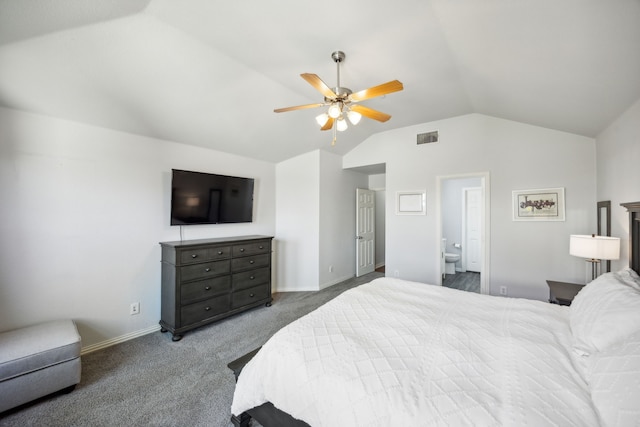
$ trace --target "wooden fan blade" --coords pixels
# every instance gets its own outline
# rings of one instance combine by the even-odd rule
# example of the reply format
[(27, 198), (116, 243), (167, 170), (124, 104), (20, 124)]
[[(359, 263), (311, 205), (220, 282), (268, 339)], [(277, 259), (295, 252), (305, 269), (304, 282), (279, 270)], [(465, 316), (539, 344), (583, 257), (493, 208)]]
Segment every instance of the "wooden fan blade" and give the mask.
[(323, 127), (322, 126), (321, 131), (329, 130), (332, 129), (334, 123), (334, 119), (330, 117), (329, 117), (327, 121)]
[(335, 99), (337, 96), (333, 90), (328, 86), (315, 74), (308, 73), (304, 73), (300, 75), (304, 79), (309, 83), (317, 90), (327, 98)]
[(295, 110), (306, 109), (320, 107), (324, 105), (326, 105), (322, 103), (317, 103), (313, 104), (308, 104), (296, 106), (274, 109), (274, 112), (278, 113), (283, 112), (285, 112)]
[(392, 117), (389, 115), (362, 105), (351, 105), (350, 108), (353, 111), (359, 113), (364, 116), (381, 122), (386, 122)]
[(395, 92), (403, 90), (403, 85), (399, 80), (394, 80), (389, 82), (373, 87), (351, 94), (348, 98), (352, 101), (361, 101), (384, 95)]

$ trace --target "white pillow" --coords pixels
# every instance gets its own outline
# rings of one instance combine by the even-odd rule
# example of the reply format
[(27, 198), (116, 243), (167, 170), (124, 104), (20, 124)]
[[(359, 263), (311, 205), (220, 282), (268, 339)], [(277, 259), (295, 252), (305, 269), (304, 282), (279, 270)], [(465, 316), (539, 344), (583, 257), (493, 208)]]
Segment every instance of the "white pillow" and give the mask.
[(614, 274), (623, 282), (639, 290), (640, 290), (640, 277), (632, 268), (626, 268)]
[(579, 355), (588, 355), (598, 351), (602, 351), (611, 346), (621, 342), (627, 337), (640, 332), (640, 290), (633, 287), (620, 280), (614, 273), (606, 273), (585, 286), (576, 296), (571, 305), (570, 319), (574, 348)]
[(636, 334), (623, 343), (596, 354), (589, 358), (588, 380), (593, 402), (604, 426), (637, 426), (640, 421), (640, 365), (640, 334)]

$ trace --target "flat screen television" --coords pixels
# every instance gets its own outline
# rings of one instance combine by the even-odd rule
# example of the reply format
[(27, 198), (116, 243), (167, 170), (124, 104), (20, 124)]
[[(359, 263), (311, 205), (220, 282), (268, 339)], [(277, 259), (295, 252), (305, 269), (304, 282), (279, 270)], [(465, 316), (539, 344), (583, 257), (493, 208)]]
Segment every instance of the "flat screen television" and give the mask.
[(206, 173), (172, 169), (171, 216), (171, 225), (221, 224), (226, 223), (241, 223), (252, 222), (254, 179)]

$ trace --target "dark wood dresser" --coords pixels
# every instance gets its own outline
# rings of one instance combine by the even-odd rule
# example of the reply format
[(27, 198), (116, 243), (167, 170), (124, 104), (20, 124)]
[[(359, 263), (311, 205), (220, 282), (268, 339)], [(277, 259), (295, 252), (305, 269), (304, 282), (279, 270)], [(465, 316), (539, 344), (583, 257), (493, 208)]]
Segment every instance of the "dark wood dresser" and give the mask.
[(160, 243), (162, 249), (161, 300), (161, 318), (160, 322), (162, 332), (171, 331), (173, 341), (180, 340), (184, 332), (216, 321), (262, 304), (271, 305), (271, 251), (272, 237), (254, 235), (233, 237), (166, 242)]

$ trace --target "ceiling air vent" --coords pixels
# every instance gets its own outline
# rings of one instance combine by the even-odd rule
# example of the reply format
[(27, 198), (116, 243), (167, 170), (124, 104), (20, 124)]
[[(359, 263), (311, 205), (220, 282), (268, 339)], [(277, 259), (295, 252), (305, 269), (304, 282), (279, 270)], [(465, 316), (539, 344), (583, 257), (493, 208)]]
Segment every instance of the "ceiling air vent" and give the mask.
[(431, 143), (437, 143), (438, 141), (438, 131), (432, 131), (434, 132), (430, 132), (419, 134), (417, 136), (417, 143), (418, 145)]

